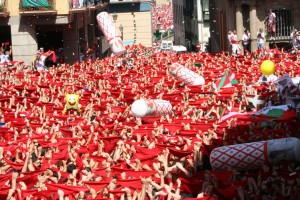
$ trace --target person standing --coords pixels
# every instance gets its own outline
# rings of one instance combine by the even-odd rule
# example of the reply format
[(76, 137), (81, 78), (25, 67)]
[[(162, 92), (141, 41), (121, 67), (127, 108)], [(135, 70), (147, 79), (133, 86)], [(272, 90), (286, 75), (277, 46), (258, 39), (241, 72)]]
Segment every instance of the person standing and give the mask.
[(45, 60), (46, 58), (39, 50), (36, 55), (36, 57), (34, 61), (34, 66), (37, 71), (44, 71), (45, 69)]
[(5, 57), (4, 50), (1, 46), (0, 49), (0, 64), (4, 63), (5, 61)]
[(257, 47), (260, 51), (261, 50), (264, 48), (265, 39), (265, 35), (262, 28), (259, 28), (259, 31), (257, 33)]
[(291, 34), (291, 39), (292, 47), (293, 51), (298, 51), (300, 48), (300, 41), (297, 39), (300, 38), (300, 32), (299, 30), (298, 32), (296, 28)]
[(251, 53), (250, 48), (250, 32), (247, 30), (245, 30), (243, 35), (242, 38), (243, 47), (244, 51), (244, 55), (246, 55), (247, 51), (249, 53)]
[(229, 44), (230, 48), (232, 44), (231, 43), (231, 38), (232, 34), (233, 34), (231, 30), (228, 30), (228, 33), (227, 37)]
[(269, 15), (265, 18), (265, 22), (267, 22), (268, 37), (271, 39), (274, 39), (276, 31), (276, 16), (274, 12), (273, 13), (272, 9), (269, 9), (268, 14)]
[(240, 54), (240, 50), (238, 37), (236, 33), (236, 30), (234, 30), (230, 37), (230, 41), (232, 46), (232, 54), (234, 55), (238, 55)]

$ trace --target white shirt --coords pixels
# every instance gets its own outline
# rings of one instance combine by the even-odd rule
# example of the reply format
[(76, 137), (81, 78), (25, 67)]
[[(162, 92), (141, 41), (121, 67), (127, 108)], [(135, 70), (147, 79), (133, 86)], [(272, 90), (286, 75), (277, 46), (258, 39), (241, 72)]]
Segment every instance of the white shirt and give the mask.
[(232, 34), (228, 34), (228, 40), (231, 45), (231, 40)]
[(2, 63), (6, 62), (6, 58), (4, 54), (0, 54), (0, 63)]
[(296, 34), (294, 31), (291, 35), (292, 43), (293, 46), (296, 47), (300, 44), (299, 43), (297, 39)]
[(46, 56), (41, 55), (40, 59), (38, 60), (36, 60), (35, 65), (36, 65), (36, 69), (39, 71), (40, 70), (44, 70), (44, 67)]
[(248, 45), (250, 40), (250, 34), (248, 34), (244, 33), (242, 37), (242, 40), (244, 45)]
[(238, 44), (238, 39), (237, 34), (233, 34), (235, 33), (231, 34), (230, 41), (232, 44)]
[(271, 12), (273, 13), (269, 13), (268, 16), (268, 22), (269, 24), (273, 24), (275, 21), (276, 17), (275, 13)]
[(10, 56), (9, 55), (5, 55), (5, 62), (10, 62)]
[[(265, 34), (262, 32), (257, 32), (257, 43), (264, 43)], [(262, 37), (259, 37), (259, 33), (261, 36)]]

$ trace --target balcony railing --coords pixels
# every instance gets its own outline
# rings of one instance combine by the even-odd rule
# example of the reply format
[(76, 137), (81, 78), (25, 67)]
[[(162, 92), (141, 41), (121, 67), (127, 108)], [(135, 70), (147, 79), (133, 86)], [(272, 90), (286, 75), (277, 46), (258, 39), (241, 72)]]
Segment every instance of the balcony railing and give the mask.
[(286, 42), (286, 41), (290, 42), (291, 41), (291, 37), (289, 36), (277, 36), (273, 37), (267, 37), (267, 41), (270, 42)]
[(9, 16), (9, 11), (8, 13), (6, 1), (5, 1), (1, 3), (0, 4), (0, 17), (5, 17)]
[(73, 1), (71, 0), (70, 3), (70, 12), (84, 12), (89, 9), (94, 10), (94, 9), (98, 9), (102, 7), (106, 7), (108, 4), (108, 0), (83, 0)]
[(25, 0), (20, 0), (20, 4), (19, 11), (21, 15), (48, 15), (55, 14), (58, 12), (54, 9), (55, 7), (55, 0), (45, 0), (41, 1), (44, 3), (30, 4), (31, 1)]

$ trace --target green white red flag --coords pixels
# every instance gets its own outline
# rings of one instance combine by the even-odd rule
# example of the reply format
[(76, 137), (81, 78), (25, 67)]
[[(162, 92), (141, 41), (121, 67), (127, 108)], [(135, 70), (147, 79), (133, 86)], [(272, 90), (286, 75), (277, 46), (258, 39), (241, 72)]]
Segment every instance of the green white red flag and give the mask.
[(240, 120), (247, 121), (259, 121), (261, 122), (273, 120), (289, 120), (295, 118), (297, 114), (296, 113), (295, 109), (289, 105), (282, 105), (278, 106), (272, 106), (266, 107), (258, 111), (250, 113), (230, 112), (226, 115), (222, 116), (220, 119), (220, 123), (231, 119), (232, 118), (236, 118)]

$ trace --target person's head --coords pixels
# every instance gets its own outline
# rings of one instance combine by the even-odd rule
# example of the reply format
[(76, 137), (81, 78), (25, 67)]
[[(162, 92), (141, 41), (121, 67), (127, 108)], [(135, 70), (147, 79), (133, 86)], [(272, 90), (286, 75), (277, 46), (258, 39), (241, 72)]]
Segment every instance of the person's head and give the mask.
[(67, 171), (68, 173), (72, 173), (74, 169), (75, 171), (76, 167), (73, 163), (71, 163), (67, 165)]
[(267, 12), (272, 13), (272, 9), (268, 9), (270, 10)]
[(259, 32), (263, 32), (263, 28), (259, 28)]
[(37, 52), (36, 57), (38, 60), (40, 58), (41, 54), (40, 52)]
[(91, 168), (89, 167), (85, 167), (82, 171), (83, 174), (87, 175), (91, 172)]
[(58, 176), (57, 172), (56, 172), (49, 168), (47, 168), (46, 173), (48, 176), (52, 176), (58, 178)]
[(39, 50), (40, 52), (44, 52), (44, 48), (42, 46)]

